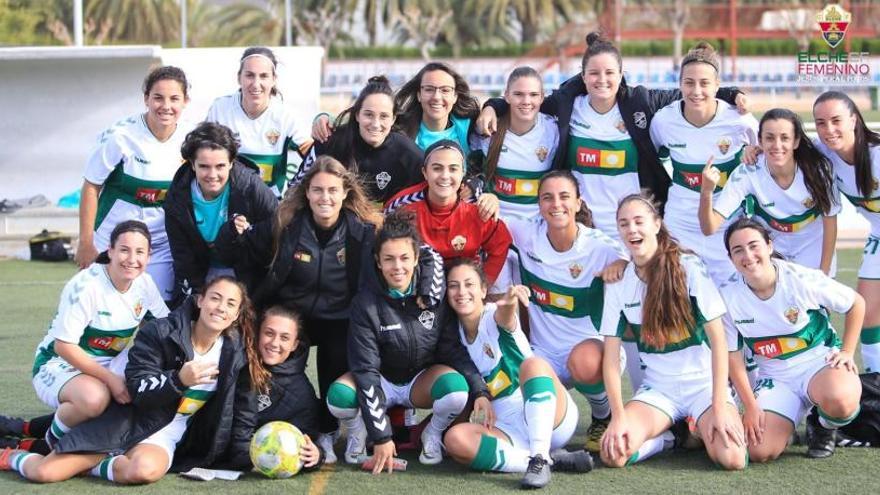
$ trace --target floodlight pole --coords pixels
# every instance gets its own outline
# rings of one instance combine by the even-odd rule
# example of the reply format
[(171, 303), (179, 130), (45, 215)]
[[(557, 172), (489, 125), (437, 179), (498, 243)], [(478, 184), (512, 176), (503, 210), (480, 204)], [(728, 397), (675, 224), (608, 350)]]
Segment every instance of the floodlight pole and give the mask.
[(180, 27), (181, 35), (181, 48), (186, 48), (187, 46), (187, 0), (180, 0), (181, 10), (181, 23)]
[(74, 10), (74, 46), (83, 46), (83, 0), (74, 0), (73, 6)]

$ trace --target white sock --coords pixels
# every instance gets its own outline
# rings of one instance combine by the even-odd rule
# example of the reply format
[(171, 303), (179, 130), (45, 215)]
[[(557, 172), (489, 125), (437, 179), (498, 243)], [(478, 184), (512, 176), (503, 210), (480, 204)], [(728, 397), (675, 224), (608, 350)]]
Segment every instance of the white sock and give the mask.
[(655, 437), (646, 440), (632, 456), (628, 459), (627, 464), (632, 464), (643, 461), (656, 454), (668, 449), (671, 449), (674, 443), (674, 435), (669, 430)]
[(441, 397), (437, 398), (433, 403), (433, 414), (429, 426), (432, 430), (432, 433), (441, 434), (454, 421), (463, 410), (467, 403), (468, 397), (468, 392), (454, 391), (456, 392), (450, 392)]
[(114, 482), (113, 465), (115, 461), (119, 456), (110, 456), (106, 457), (88, 472), (92, 476)]
[(529, 452), (524, 449), (515, 447), (511, 444), (505, 441), (492, 436), (483, 434), (481, 437), (477, 454), (470, 464), (472, 468), (479, 471), (491, 471), (515, 473), (520, 473), (525, 472), (528, 466), (529, 458)]
[(546, 460), (550, 460), (550, 447), (556, 412), (556, 404), (557, 400), (554, 383), (551, 378), (539, 376), (530, 379), (523, 384), (524, 408), (524, 418), (526, 423), (530, 446), (530, 452), (532, 456), (540, 454)]

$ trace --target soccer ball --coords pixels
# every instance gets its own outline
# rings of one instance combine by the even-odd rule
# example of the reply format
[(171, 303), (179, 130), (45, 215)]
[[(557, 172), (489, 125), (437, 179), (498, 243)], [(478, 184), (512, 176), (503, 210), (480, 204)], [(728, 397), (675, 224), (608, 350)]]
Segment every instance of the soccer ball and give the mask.
[(297, 474), (303, 466), (303, 462), (300, 457), (301, 449), (305, 444), (305, 438), (299, 429), (288, 423), (281, 421), (273, 421), (259, 428), (252, 438), (250, 446), (250, 458), (256, 470), (269, 478), (288, 478)]

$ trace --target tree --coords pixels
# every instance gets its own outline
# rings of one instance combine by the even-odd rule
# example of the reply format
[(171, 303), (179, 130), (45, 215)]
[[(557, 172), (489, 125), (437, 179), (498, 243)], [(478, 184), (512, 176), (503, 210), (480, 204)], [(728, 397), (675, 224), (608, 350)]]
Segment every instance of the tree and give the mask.
[(543, 27), (552, 26), (557, 26), (560, 19), (569, 23), (579, 11), (586, 11), (589, 7), (591, 2), (583, 0), (471, 0), (472, 11), (476, 13), (487, 13), (491, 29), (508, 24), (512, 13), (521, 26), (520, 42), (524, 44), (534, 44), (538, 39)]
[(451, 0), (388, 0), (386, 5), (388, 9), (388, 15), (399, 39), (413, 41), (419, 49), (422, 57), (425, 61), (430, 59), (430, 50), (436, 43), (438, 37), (445, 28), (447, 23), (452, 19), (454, 11)]
[(682, 58), (684, 30), (689, 20), (690, 12), (690, 8), (688, 2), (684, 0), (673, 0), (671, 5), (666, 5), (670, 2), (659, 2), (663, 4), (658, 6), (658, 2), (650, 0), (639, 0), (638, 4), (643, 6), (657, 18), (663, 26), (668, 26), (673, 32), (673, 64), (674, 68), (678, 69)]
[(164, 44), (174, 41), (179, 35), (179, 5), (176, 0), (93, 0), (85, 2), (84, 22), (88, 26), (90, 21), (94, 29), (104, 30), (106, 38), (110, 41), (123, 41), (137, 43), (149, 43)]

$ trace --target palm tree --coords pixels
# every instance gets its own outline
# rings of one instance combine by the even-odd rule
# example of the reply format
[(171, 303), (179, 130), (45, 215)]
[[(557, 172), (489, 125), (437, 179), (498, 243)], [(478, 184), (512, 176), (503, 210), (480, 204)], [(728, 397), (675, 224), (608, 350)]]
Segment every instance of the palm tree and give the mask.
[(140, 43), (154, 43), (163, 44), (174, 41), (179, 29), (179, 5), (176, 0), (91, 0), (86, 3), (84, 15), (87, 24), (90, 20), (96, 25), (109, 26), (107, 35), (110, 41), (122, 41)]
[(515, 16), (521, 26), (521, 44), (532, 44), (536, 42), (542, 28), (555, 25), (557, 20), (571, 21), (576, 14), (589, 8), (592, 2), (581, 0), (471, 0), (471, 11), (477, 13), (487, 13), (491, 28), (508, 24), (511, 13)]

